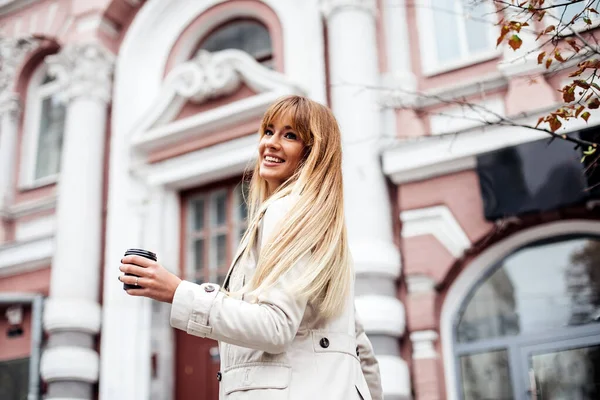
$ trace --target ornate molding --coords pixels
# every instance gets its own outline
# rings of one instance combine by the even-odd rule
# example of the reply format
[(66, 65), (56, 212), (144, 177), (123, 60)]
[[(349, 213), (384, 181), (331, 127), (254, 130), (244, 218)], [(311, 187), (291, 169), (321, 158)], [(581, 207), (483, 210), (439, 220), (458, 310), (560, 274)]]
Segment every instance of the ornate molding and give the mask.
[[(159, 94), (154, 102), (135, 126), (135, 131), (132, 136), (132, 145), (143, 151), (147, 151), (171, 143), (183, 141), (217, 129), (260, 116), (277, 97), (287, 94), (304, 93), (301, 88), (282, 74), (264, 67), (248, 54), (239, 50), (230, 49), (212, 53), (201, 51), (192, 59), (175, 67), (166, 77)], [(200, 103), (235, 92), (243, 82), (257, 95), (234, 101), (218, 108), (175, 121), (176, 117), (188, 101)]]
[(67, 46), (59, 53), (46, 58), (49, 68), (49, 73), (55, 76), (64, 88), (64, 94), (68, 100), (83, 96), (89, 96), (107, 103), (110, 102), (112, 90), (112, 80), (115, 56), (99, 44), (95, 43), (84, 43)]
[(362, 11), (367, 12), (375, 17), (377, 10), (376, 0), (321, 0), (321, 10), (325, 17), (329, 19), (338, 12), (346, 10), (358, 10)]
[(404, 306), (397, 298), (389, 296), (375, 295), (365, 295), (363, 296), (356, 296), (355, 301), (356, 311), (363, 324), (365, 331), (369, 334), (382, 334), (397, 337), (403, 337), (406, 326), (406, 318)]
[(39, 40), (32, 38), (21, 37), (19, 38), (0, 38), (0, 96), (4, 97), (6, 93), (12, 93), (17, 72), (27, 54), (33, 50), (39, 45)]
[(173, 75), (168, 78), (171, 82), (176, 93), (183, 97), (187, 98), (196, 103), (202, 103), (208, 100), (231, 94), (236, 91), (242, 82), (241, 77), (236, 68), (235, 59), (219, 53), (211, 53), (201, 49), (192, 60), (191, 62), (184, 63), (174, 70)]
[(14, 118), (18, 117), (18, 116), (21, 111), (21, 105), (19, 97), (13, 92), (8, 91), (0, 93), (0, 116), (5, 114), (5, 113)]
[(435, 343), (439, 337), (438, 333), (432, 330), (426, 330), (422, 331), (416, 331), (411, 333), (410, 336), (413, 346), (413, 359), (436, 359), (438, 356), (437, 352), (435, 348)]

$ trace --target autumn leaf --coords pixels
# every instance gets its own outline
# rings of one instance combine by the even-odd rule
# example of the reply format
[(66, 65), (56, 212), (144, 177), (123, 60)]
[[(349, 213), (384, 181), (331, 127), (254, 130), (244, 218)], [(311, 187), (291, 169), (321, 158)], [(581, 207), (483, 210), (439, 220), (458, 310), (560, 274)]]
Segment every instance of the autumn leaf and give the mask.
[(537, 127), (544, 121), (544, 117), (540, 117), (538, 120), (537, 124), (536, 124), (535, 128), (539, 128)]
[(545, 50), (544, 52), (541, 52), (538, 56), (537, 60), (538, 64), (542, 64), (544, 58), (546, 54)]
[(583, 105), (579, 105), (575, 113), (575, 117), (577, 118), (585, 108)]
[(566, 39), (567, 43), (573, 48), (575, 52), (579, 52), (581, 49), (582, 48), (578, 46), (576, 41), (573, 39)]
[(553, 31), (556, 29), (555, 25), (550, 25), (544, 30), (539, 33), (535, 40), (538, 40), (540, 37)]
[(593, 82), (592, 84), (591, 82), (591, 86), (592, 86), (596, 89), (600, 91), (600, 85), (596, 84), (598, 83)]
[(510, 31), (509, 27), (507, 25), (503, 25), (501, 29), (501, 32), (497, 40), (497, 46), (503, 41), (505, 37)]
[(585, 112), (581, 114), (581, 118), (585, 120), (587, 123), (590, 116), (590, 113), (586, 111), (587, 112)]
[(584, 89), (588, 89), (590, 88), (590, 84), (587, 81), (583, 80), (574, 80), (573, 83), (578, 86)]
[(592, 25), (592, 22), (590, 18), (588, 17), (584, 17), (583, 19), (586, 24), (588, 25)]
[(589, 109), (598, 109), (600, 106), (600, 98), (599, 100), (596, 96), (595, 98), (591, 99), (587, 105)]
[(575, 87), (572, 85), (568, 85), (564, 87), (562, 91), (563, 95), (563, 100), (567, 103), (573, 102), (575, 99), (575, 95), (574, 91)]
[(548, 121), (552, 132), (556, 132), (562, 125), (562, 124), (558, 118), (556, 116)]
[(514, 34), (515, 35), (512, 35), (508, 43), (512, 49), (516, 51), (516, 50), (520, 48), (522, 44), (522, 40), (521, 39), (518, 35)]
[(551, 59), (553, 58), (548, 58), (546, 61), (546, 69), (549, 69), (550, 65), (551, 65), (553, 60)]
[(591, 13), (599, 14), (598, 11), (593, 8), (588, 8), (588, 11), (593, 12)]
[(560, 50), (556, 50), (554, 56), (555, 59), (560, 62), (564, 62), (566, 61), (562, 56), (559, 51)]

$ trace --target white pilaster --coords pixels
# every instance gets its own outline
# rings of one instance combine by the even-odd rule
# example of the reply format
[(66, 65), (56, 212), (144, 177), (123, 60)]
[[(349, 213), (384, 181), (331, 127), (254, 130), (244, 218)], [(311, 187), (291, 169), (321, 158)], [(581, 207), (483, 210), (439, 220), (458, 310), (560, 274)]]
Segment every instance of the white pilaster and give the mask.
[[(376, 36), (375, 14), (376, 4), (374, 0), (323, 0), (323, 10), (327, 18), (329, 41), (329, 56), (332, 109), (340, 125), (342, 135), (344, 155), (343, 165), (346, 213), (350, 246), (359, 278), (373, 274), (383, 276), (395, 281), (400, 274), (400, 261), (399, 252), (393, 241), (391, 207), (386, 184), (379, 161), (382, 133), (382, 115), (378, 92), (374, 89), (380, 82)], [(375, 320), (369, 322), (370, 329), (365, 326), (367, 334), (390, 336), (400, 338), (404, 330), (405, 318), (402, 306), (395, 297), (390, 297), (389, 308), (394, 311), (389, 316), (389, 325), (396, 329), (382, 329)], [(405, 383), (405, 389), (384, 385), (383, 389), (386, 396), (393, 399), (406, 398), (398, 393), (410, 393), (408, 369), (404, 368), (399, 380)], [(356, 301), (363, 309), (360, 313), (363, 317), (376, 312), (378, 305), (367, 297)], [(386, 356), (396, 361), (381, 364), (382, 376), (390, 376), (392, 365), (405, 365), (399, 354)], [(395, 367), (393, 373), (399, 371)]]
[(16, 157), (16, 143), (18, 127), (18, 117), (20, 113), (20, 107), (18, 99), (15, 95), (3, 95), (0, 105), (0, 212), (10, 205), (13, 189)]
[[(44, 327), (51, 337), (66, 332), (79, 332), (94, 336), (99, 332), (100, 324), (99, 285), (100, 281), (101, 231), (104, 148), (106, 127), (107, 107), (110, 98), (113, 55), (95, 43), (71, 45), (56, 55), (47, 58), (50, 70), (64, 86), (65, 100), (69, 102), (66, 117), (57, 204), (55, 250), (51, 275), (50, 296), (46, 306), (50, 312), (44, 314)], [(42, 363), (46, 368), (42, 370), (43, 379), (55, 381), (77, 381), (95, 383), (98, 375), (70, 376), (58, 373), (52, 369), (59, 366), (50, 361), (74, 353), (68, 346), (51, 347), (44, 355)], [(98, 371), (98, 357), (72, 357), (73, 362), (81, 363), (72, 367), (73, 371)], [(65, 318), (61, 313), (77, 312), (86, 314), (85, 318)], [(96, 351), (85, 349), (87, 353)]]

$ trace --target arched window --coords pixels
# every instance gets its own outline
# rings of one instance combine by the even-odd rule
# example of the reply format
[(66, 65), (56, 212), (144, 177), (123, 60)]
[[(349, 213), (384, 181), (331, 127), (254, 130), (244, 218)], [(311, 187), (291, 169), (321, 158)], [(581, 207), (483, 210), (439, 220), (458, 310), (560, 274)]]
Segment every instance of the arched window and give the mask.
[(249, 19), (237, 19), (229, 21), (215, 29), (205, 38), (202, 41), (199, 48), (212, 52), (228, 49), (236, 49), (244, 51), (251, 55), (260, 63), (270, 68), (273, 68), (273, 54), (271, 38), (267, 29), (263, 24), (255, 20)]
[(459, 398), (472, 400), (487, 399), (573, 399), (588, 400), (600, 398), (600, 238), (588, 236), (569, 236), (533, 243), (514, 252), (499, 262), (471, 291), (455, 316), (453, 329), (455, 362), (457, 370)]
[(54, 77), (48, 74), (46, 65), (41, 65), (33, 74), (29, 83), (27, 93), (27, 104), (25, 110), (25, 132), (22, 182), (24, 186), (37, 186), (55, 181), (59, 171), (66, 112), (66, 105), (59, 95), (60, 86)]

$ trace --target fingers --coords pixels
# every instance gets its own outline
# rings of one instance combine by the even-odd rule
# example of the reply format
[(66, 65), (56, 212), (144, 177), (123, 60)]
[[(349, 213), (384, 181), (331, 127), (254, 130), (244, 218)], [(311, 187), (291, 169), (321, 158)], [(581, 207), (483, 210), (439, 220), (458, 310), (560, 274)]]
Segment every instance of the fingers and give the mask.
[(129, 255), (122, 258), (121, 261), (122, 264), (134, 264), (141, 267), (149, 267), (155, 264), (156, 264), (156, 262), (147, 258), (135, 255)]
[(126, 275), (122, 275), (118, 278), (122, 283), (126, 284), (136, 286), (136, 290), (138, 290), (137, 287), (143, 288), (147, 288), (151, 286), (151, 281), (145, 278), (141, 277), (131, 276)]
[(123, 264), (118, 268), (122, 272), (127, 273), (142, 277), (149, 277), (152, 275), (152, 271), (147, 268), (149, 267), (141, 267), (137, 265), (131, 264)]
[(126, 290), (126, 292), (128, 295), (135, 296), (141, 296), (148, 297), (149, 291), (150, 290), (143, 288), (139, 288), (141, 289), (130, 289)]

